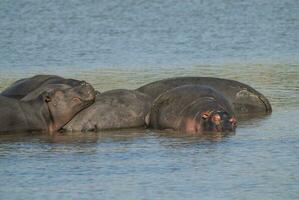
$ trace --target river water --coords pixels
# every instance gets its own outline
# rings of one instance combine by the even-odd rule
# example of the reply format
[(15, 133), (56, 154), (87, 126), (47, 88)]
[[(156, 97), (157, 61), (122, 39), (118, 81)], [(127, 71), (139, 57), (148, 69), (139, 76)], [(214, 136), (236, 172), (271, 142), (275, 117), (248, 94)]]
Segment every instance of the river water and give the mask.
[(260, 0), (242, 1), (225, 0), (219, 1), (198, 0), (132, 1), (54, 0), (0, 0), (0, 91), (17, 79), (38, 74), (54, 74), (88, 81), (101, 91), (120, 88), (134, 89), (146, 83), (164, 78), (179, 76), (210, 76), (233, 79), (249, 84), (264, 94), (273, 105), (273, 115), (240, 122), (235, 134), (225, 135), (188, 136), (141, 130), (119, 131), (83, 134), (79, 133), (46, 135), (14, 134), (0, 136), (0, 199), (183, 199), (299, 199), (299, 122), (299, 5), (297, 0), (273, 1)]

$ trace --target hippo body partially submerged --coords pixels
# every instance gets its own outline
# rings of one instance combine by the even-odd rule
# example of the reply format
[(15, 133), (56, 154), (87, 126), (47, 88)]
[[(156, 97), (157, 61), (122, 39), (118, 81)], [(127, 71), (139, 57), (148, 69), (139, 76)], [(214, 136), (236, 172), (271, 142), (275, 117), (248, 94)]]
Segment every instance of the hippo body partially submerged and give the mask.
[[(5, 116), (9, 116), (0, 129), (0, 131), (29, 131), (33, 130), (52, 131), (58, 130), (62, 128), (67, 131), (95, 131), (112, 129), (131, 128), (146, 126), (146, 125), (155, 129), (170, 129), (194, 133), (206, 131), (234, 131), (236, 121), (235, 116), (247, 115), (264, 114), (270, 113), (272, 109), (270, 104), (266, 97), (248, 85), (232, 80), (208, 77), (182, 77), (166, 79), (150, 83), (135, 90), (129, 90), (123, 89), (107, 91), (101, 94), (97, 91), (95, 103), (82, 104), (76, 105), (72, 99), (83, 100), (79, 96), (86, 96), (84, 90), (77, 90), (76, 97), (71, 98), (71, 94), (63, 94), (59, 92), (51, 98), (57, 103), (51, 101), (47, 102), (43, 95), (46, 93), (51, 93), (52, 90), (59, 91), (68, 91), (82, 86), (82, 81), (71, 79), (67, 79), (53, 75), (37, 75), (32, 77), (19, 80), (14, 83), (1, 93), (0, 104), (0, 120), (5, 120)], [(95, 90), (88, 89), (89, 93), (95, 94)], [(60, 102), (63, 106), (55, 110)], [(53, 120), (60, 121), (58, 123), (50, 121)], [(49, 122), (56, 125), (49, 125)]]
[(158, 97), (162, 93), (179, 86), (186, 85), (204, 85), (212, 87), (220, 93), (227, 99), (234, 111), (236, 115), (263, 113), (271, 113), (272, 109), (270, 104), (267, 98), (259, 92), (247, 85), (243, 83), (237, 81), (225, 79), (209, 77), (176, 77), (157, 81), (147, 84), (136, 89), (138, 91), (146, 94), (152, 98), (153, 100)]
[(174, 88), (167, 91), (158, 96), (153, 103), (151, 110), (149, 119), (147, 122), (151, 128), (163, 130), (168, 129), (185, 133), (202, 133), (208, 131), (234, 131), (236, 126), (236, 120), (232, 109), (228, 101), (217, 91), (210, 87), (195, 85), (186, 85)]
[(67, 131), (95, 131), (113, 129), (144, 127), (145, 125), (145, 117), (148, 113), (151, 106), (151, 102), (150, 98), (146, 95), (137, 91), (122, 89), (107, 91), (97, 95), (96, 98), (95, 103), (90, 106), (79, 113), (68, 123), (62, 128)]
[(0, 96), (0, 132), (25, 132), (29, 131), (48, 132), (53, 132), (58, 130), (70, 120), (76, 113), (92, 104), (95, 98), (95, 92), (92, 86), (84, 82), (75, 87), (65, 89), (57, 88), (41, 94), (36, 98), (28, 101), (22, 101), (4, 96)]

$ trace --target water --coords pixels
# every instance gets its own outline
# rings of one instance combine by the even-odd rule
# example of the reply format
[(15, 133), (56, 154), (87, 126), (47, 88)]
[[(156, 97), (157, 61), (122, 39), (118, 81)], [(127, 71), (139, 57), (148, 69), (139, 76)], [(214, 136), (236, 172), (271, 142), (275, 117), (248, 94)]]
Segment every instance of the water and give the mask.
[(273, 114), (266, 117), (240, 122), (235, 135), (187, 136), (140, 130), (105, 132), (85, 134), (77, 133), (62, 135), (36, 135), (24, 134), (0, 135), (0, 199), (184, 199), (299, 199), (299, 176), (297, 172), (299, 160), (299, 136), (298, 132), (299, 98), (299, 7), (297, 0), (273, 1), (254, 0), (250, 1), (169, 1), (78, 1), (59, 1), (1, 0), (0, 8), (0, 91), (17, 79), (40, 73), (55, 74), (63, 76), (86, 80), (102, 91), (119, 88), (136, 88), (143, 84), (164, 78), (176, 76), (211, 76), (234, 79), (251, 85), (268, 97), (273, 106)]

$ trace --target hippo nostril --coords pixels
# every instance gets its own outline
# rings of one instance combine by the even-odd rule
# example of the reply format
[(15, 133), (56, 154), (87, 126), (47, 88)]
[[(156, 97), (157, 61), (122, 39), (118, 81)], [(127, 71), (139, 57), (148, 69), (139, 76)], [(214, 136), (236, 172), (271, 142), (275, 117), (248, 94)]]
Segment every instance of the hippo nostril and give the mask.
[(232, 117), (229, 121), (233, 126), (236, 126), (237, 122), (236, 118)]

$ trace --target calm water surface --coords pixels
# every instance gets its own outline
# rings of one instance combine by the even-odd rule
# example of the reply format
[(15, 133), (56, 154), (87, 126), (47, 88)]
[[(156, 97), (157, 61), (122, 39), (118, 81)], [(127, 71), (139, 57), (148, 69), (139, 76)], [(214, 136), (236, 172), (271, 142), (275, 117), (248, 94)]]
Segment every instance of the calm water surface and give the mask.
[(0, 199), (182, 199), (299, 199), (299, 121), (299, 5), (297, 0), (273, 1), (254, 0), (250, 1), (180, 1), (176, 0), (154, 1), (98, 1), (2, 0), (0, 4), (0, 91), (17, 79), (41, 73), (52, 74), (86, 80), (94, 85), (100, 91), (119, 88), (136, 88), (146, 83), (164, 78), (176, 76), (210, 76), (234, 79), (249, 84), (267, 96), (273, 105), (273, 115), (240, 122), (235, 134), (226, 135), (186, 136), (141, 130), (120, 131), (83, 134), (79, 133), (46, 135), (14, 134), (0, 136)]

